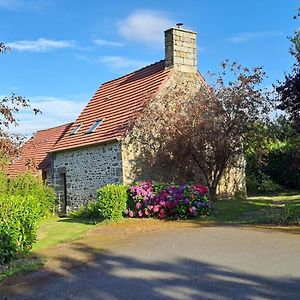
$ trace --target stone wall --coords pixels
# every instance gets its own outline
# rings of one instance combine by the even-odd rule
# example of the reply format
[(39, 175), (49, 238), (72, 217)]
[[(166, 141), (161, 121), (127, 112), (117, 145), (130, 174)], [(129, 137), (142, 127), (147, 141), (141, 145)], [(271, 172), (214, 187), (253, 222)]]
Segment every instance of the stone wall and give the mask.
[[(134, 181), (145, 180), (149, 179), (153, 180), (169, 182), (174, 181), (178, 181), (179, 176), (188, 180), (192, 180), (192, 178), (188, 178), (188, 174), (179, 174), (176, 168), (172, 169), (169, 165), (167, 169), (159, 164), (150, 167), (147, 159), (147, 155), (139, 144), (139, 136), (138, 123), (122, 142), (123, 178), (124, 183), (128, 184)], [(175, 71), (162, 88), (158, 94), (149, 105), (149, 110), (157, 110), (166, 100), (172, 107), (173, 100), (179, 98), (183, 100), (193, 99), (196, 93), (203, 88), (203, 83), (198, 75), (199, 74)], [(145, 120), (141, 119), (141, 123)], [(154, 129), (155, 124), (153, 126)]]
[[(121, 146), (119, 142), (114, 142), (112, 143), (86, 147), (57, 152), (53, 156), (53, 185), (56, 190), (60, 204), (60, 211), (65, 211), (75, 210), (83, 204), (92, 199), (96, 199), (96, 192), (100, 187), (110, 183), (122, 183), (122, 171), (121, 150)], [(64, 179), (66, 180), (65, 184), (67, 193), (66, 203), (64, 203)]]
[(246, 180), (245, 169), (246, 165), (245, 158), (242, 156), (238, 158), (236, 158), (234, 165), (231, 165), (225, 172), (219, 183), (217, 190), (218, 195), (225, 197), (232, 196), (235, 192), (240, 191), (246, 193)]
[[(204, 184), (204, 181), (196, 165), (188, 166), (187, 170), (179, 170), (175, 166), (169, 165), (165, 167), (158, 164), (150, 167), (143, 149), (139, 144), (138, 139), (132, 139), (131, 136), (138, 137), (139, 135), (138, 126), (134, 126), (132, 130), (122, 142), (123, 180), (124, 184), (129, 184), (134, 181), (151, 180), (155, 180), (163, 182), (174, 182), (181, 183), (191, 181), (197, 183)], [(171, 101), (179, 95), (184, 99), (189, 100), (203, 88), (203, 83), (198, 74), (178, 72), (174, 73), (154, 100), (150, 104), (150, 108), (155, 109), (156, 105), (160, 105), (164, 101)], [(232, 165), (225, 173), (218, 187), (218, 193), (227, 196), (231, 195), (240, 190), (245, 191), (245, 167), (243, 158), (238, 158), (234, 166)]]

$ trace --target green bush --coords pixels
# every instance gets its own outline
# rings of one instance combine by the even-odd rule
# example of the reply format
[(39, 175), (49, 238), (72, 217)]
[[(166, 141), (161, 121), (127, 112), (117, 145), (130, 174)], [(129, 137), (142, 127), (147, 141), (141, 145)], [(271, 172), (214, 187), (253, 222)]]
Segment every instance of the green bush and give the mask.
[(285, 204), (283, 209), (274, 209), (272, 213), (268, 216), (267, 217), (267, 221), (272, 224), (277, 225), (283, 226), (286, 225), (299, 225), (300, 223), (300, 218), (298, 214), (297, 213), (297, 208), (296, 204), (292, 203), (289, 203)]
[(0, 198), (2, 195), (6, 195), (8, 187), (8, 184), (7, 177), (4, 172), (3, 173), (0, 169)]
[(12, 230), (9, 229), (1, 223), (0, 226), (0, 267), (3, 263), (7, 262), (12, 259), (16, 255), (17, 251), (17, 247), (12, 238), (13, 234)]
[(99, 202), (91, 201), (86, 204), (83, 204), (79, 209), (75, 211), (70, 213), (70, 217), (81, 218), (95, 219), (99, 219), (101, 218), (99, 208)]
[(32, 196), (15, 196), (11, 195), (6, 197), (1, 197), (0, 202), (0, 218), (1, 222), (0, 227), (0, 264), (7, 262), (13, 258), (19, 253), (26, 253), (31, 250), (33, 244), (36, 240), (37, 222), (45, 213), (43, 205), (39, 202), (37, 198)]
[[(297, 189), (300, 185), (299, 152), (299, 134), (295, 129), (291, 121), (284, 116), (280, 116), (280, 117), (270, 122), (266, 123), (259, 122), (254, 125), (256, 128), (248, 133), (244, 146), (245, 152), (245, 157), (247, 162), (246, 167), (246, 174), (256, 179), (258, 184), (257, 189), (261, 183), (266, 185), (259, 190), (274, 190), (274, 186), (268, 179), (266, 183), (263, 182), (262, 174), (266, 175), (270, 179), (275, 183), (285, 188)], [(249, 191), (251, 191), (251, 188), (255, 188), (251, 181)]]
[(243, 191), (236, 191), (234, 194), (232, 199), (238, 201), (243, 201), (247, 200), (247, 197), (245, 192)]
[(296, 147), (291, 149), (290, 148), (276, 149), (270, 152), (268, 156), (268, 164), (263, 167), (262, 171), (275, 181), (277, 183), (288, 188), (295, 189), (300, 187), (300, 170), (297, 164), (297, 157), (296, 159), (298, 149)]
[(9, 179), (8, 182), (6, 194), (11, 195), (17, 195), (23, 197), (29, 195), (38, 199), (39, 204), (42, 207), (45, 214), (53, 211), (55, 206), (56, 196), (54, 189), (47, 186), (43, 183), (41, 179), (36, 176), (31, 175), (30, 173), (25, 173), (27, 174), (17, 176)]
[(263, 173), (258, 174), (260, 175), (255, 176), (251, 175), (246, 177), (246, 182), (247, 190), (248, 194), (255, 194), (259, 192), (266, 193), (278, 191), (282, 190), (281, 186), (277, 184), (267, 175)]
[(277, 191), (281, 189), (281, 187), (277, 184), (267, 175), (263, 173), (262, 172), (261, 181), (258, 187), (259, 191), (264, 192), (273, 192)]
[(40, 219), (53, 211), (55, 203), (55, 192), (50, 188), (44, 185), (42, 181), (38, 178), (29, 174), (21, 175), (20, 176), (8, 179), (2, 172), (0, 175), (0, 236), (0, 265), (13, 259), (17, 254), (26, 253), (31, 249), (33, 244), (36, 240), (37, 224)]
[(253, 176), (246, 176), (246, 184), (247, 194), (249, 194), (249, 195), (258, 193), (258, 184), (257, 179)]
[(98, 190), (98, 201), (100, 216), (106, 219), (118, 219), (122, 217), (126, 208), (127, 202), (127, 187), (123, 185), (118, 185), (110, 184), (103, 187)]

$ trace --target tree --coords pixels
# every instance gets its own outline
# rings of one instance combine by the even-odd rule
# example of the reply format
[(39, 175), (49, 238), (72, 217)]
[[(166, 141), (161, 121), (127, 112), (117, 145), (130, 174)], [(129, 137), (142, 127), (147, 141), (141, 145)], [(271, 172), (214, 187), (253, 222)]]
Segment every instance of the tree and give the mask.
[[(2, 99), (0, 99), (0, 169), (3, 169), (10, 159), (17, 154), (19, 147), (24, 139), (21, 135), (13, 134), (8, 131), (11, 126), (18, 126), (18, 121), (16, 117), (21, 108), (30, 108), (30, 101), (23, 97), (13, 94), (11, 96), (5, 97)], [(4, 53), (10, 49), (2, 43), (0, 43), (0, 53)], [(41, 111), (33, 107), (33, 111), (35, 114)]]
[(282, 187), (289, 188), (299, 188), (300, 180), (300, 176), (299, 161), (297, 161), (297, 148), (299, 144), (298, 136), (290, 121), (283, 115), (275, 119), (274, 119), (267, 123), (260, 122), (256, 124), (256, 130), (253, 130), (247, 137), (245, 144), (245, 154), (247, 162), (246, 170), (248, 189), (249, 192), (255, 193), (259, 191), (271, 192)]
[[(294, 35), (291, 39), (290, 37), (291, 43), (290, 53), (295, 57), (296, 61), (293, 66), (291, 74), (285, 74), (285, 80), (277, 87), (277, 91), (279, 95), (279, 99), (280, 103), (278, 108), (284, 110), (289, 114), (290, 118), (294, 123), (296, 130), (300, 133), (300, 30), (298, 29), (294, 34)], [(300, 8), (298, 8), (298, 15), (294, 17), (296, 18), (300, 16)]]
[(213, 74), (214, 82), (212, 86), (203, 85), (197, 94), (191, 98), (185, 90), (175, 91), (169, 90), (162, 101), (153, 101), (148, 105), (135, 123), (134, 132), (130, 141), (131, 145), (136, 145), (136, 149), (144, 158), (150, 166), (160, 166), (165, 169), (169, 169), (171, 174), (176, 172), (180, 175), (176, 180), (189, 173), (199, 174), (204, 182), (208, 186), (212, 200), (216, 199), (217, 187), (222, 177), (228, 168), (234, 166), (242, 166), (243, 145), (247, 132), (251, 131), (254, 125), (258, 120), (267, 119), (270, 106), (270, 99), (267, 93), (258, 87), (266, 76), (261, 67), (250, 69), (243, 67), (236, 62), (225, 61), (221, 65), (221, 73)]

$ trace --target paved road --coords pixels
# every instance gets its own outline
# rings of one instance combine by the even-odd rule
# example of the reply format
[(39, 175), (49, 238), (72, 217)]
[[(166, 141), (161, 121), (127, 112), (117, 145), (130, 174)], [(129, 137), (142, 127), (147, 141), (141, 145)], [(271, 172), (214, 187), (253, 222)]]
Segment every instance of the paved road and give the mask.
[[(38, 272), (27, 275), (16, 284), (9, 283), (3, 287), (0, 296), (4, 299), (70, 299), (74, 300), (91, 299), (103, 299), (107, 300), (124, 299), (276, 299), (300, 299), (300, 235), (268, 230), (253, 229), (227, 226), (228, 227), (180, 227), (167, 230), (141, 233), (138, 237), (95, 255), (94, 259), (87, 264), (69, 268), (60, 274), (48, 271)], [(64, 259), (67, 266), (73, 265), (64, 252)], [(94, 251), (87, 247), (80, 251)]]

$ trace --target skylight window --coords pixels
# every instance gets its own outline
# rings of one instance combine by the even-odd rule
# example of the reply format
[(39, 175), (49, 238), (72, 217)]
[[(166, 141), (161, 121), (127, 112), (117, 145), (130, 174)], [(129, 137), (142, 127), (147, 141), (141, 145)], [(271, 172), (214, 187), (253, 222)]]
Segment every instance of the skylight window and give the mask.
[(77, 125), (71, 132), (70, 135), (75, 135), (80, 129), (82, 125), (83, 124), (81, 124)]
[(99, 120), (96, 120), (94, 124), (88, 129), (86, 133), (88, 134), (91, 133), (95, 132), (95, 131), (97, 128), (103, 121), (102, 119), (97, 119)]

